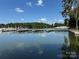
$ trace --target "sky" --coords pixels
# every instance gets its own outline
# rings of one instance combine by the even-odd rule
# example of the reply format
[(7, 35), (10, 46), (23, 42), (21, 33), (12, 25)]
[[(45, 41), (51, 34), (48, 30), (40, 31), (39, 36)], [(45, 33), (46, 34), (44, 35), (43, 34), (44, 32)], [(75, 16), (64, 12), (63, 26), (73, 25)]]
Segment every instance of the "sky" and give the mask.
[(63, 22), (63, 18), (61, 14), (62, 9), (62, 5), (61, 0), (0, 0), (0, 23), (7, 23), (22, 22), (43, 22), (51, 24), (57, 22)]

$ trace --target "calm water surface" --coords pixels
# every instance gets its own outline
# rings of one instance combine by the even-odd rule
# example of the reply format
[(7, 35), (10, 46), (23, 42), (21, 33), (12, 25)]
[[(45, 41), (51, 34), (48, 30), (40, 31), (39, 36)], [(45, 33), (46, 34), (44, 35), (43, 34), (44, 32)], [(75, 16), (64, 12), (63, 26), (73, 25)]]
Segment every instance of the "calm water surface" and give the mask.
[(79, 46), (79, 39), (78, 41), (79, 37), (74, 35), (72, 35), (74, 34), (66, 31), (67, 32), (62, 31), (64, 32), (59, 31), (61, 32), (56, 31), (56, 32), (54, 31), (52, 32), (29, 32), (31, 33), (27, 32), (22, 33), (14, 32), (8, 32), (0, 33), (0, 59), (65, 59), (74, 58), (78, 58)]

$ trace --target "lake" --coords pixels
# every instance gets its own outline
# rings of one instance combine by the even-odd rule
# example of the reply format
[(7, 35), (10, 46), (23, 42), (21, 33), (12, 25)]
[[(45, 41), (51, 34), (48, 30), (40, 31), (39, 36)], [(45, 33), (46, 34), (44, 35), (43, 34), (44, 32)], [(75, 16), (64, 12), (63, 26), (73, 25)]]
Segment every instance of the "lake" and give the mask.
[(0, 33), (0, 59), (68, 59), (75, 58), (79, 58), (79, 36), (76, 36), (72, 33), (68, 31), (53, 31), (51, 32), (6, 32)]

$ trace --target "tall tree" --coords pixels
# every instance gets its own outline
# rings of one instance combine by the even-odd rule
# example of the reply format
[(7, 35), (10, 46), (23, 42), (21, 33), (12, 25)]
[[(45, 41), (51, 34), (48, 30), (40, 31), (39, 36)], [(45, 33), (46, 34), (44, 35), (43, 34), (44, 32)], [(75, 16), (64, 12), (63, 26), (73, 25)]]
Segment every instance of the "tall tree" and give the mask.
[(73, 18), (72, 17), (75, 19), (76, 23), (76, 29), (78, 29), (78, 25), (79, 15), (79, 9), (78, 5), (77, 0), (62, 0), (63, 6), (62, 16), (63, 15), (65, 17)]

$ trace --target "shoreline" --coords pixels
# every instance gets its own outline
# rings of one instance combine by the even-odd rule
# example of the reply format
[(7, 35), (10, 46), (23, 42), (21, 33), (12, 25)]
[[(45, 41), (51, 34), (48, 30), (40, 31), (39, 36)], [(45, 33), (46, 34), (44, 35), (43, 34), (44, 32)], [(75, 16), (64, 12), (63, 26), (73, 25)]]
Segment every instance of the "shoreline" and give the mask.
[(61, 27), (49, 28), (36, 29), (32, 29), (24, 28), (0, 28), (0, 32), (10, 32), (14, 31), (18, 32), (31, 31), (31, 32), (44, 31), (48, 32), (51, 31), (69, 31), (75, 34), (75, 35), (79, 35), (79, 31), (73, 29), (69, 29), (69, 28), (65, 26), (61, 26)]
[(24, 28), (0, 28), (1, 33), (2, 32), (15, 31), (19, 32), (20, 31), (58, 31), (56, 30), (60, 31), (59, 30), (63, 31), (64, 30), (68, 30), (68, 27), (64, 26), (60, 26), (62, 27), (49, 28), (36, 29), (32, 29)]
[(79, 35), (79, 31), (71, 29), (69, 31), (73, 32), (75, 35)]

